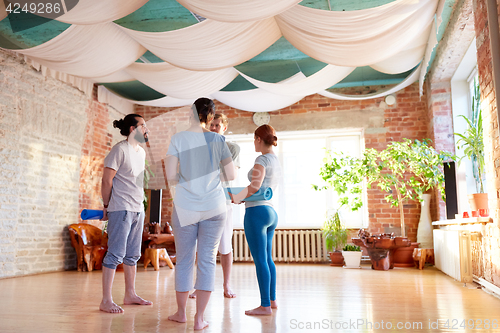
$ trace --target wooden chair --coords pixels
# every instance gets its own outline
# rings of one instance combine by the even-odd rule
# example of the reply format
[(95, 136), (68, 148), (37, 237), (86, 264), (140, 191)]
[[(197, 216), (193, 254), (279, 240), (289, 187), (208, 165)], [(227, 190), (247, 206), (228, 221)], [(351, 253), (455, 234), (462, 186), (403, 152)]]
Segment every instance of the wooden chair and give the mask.
[(102, 230), (92, 225), (84, 223), (80, 223), (78, 224), (72, 224), (68, 226), (72, 245), (75, 249), (77, 256), (77, 267), (78, 271), (89, 271), (102, 269), (102, 262), (107, 250), (107, 244), (108, 238), (106, 233), (103, 234)]

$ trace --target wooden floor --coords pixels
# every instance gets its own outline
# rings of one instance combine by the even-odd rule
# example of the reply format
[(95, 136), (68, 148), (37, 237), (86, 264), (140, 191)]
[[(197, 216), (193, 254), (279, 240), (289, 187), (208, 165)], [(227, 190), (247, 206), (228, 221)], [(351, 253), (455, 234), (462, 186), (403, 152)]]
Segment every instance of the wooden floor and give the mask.
[[(244, 310), (259, 306), (259, 293), (253, 264), (236, 263), (233, 270), (233, 288), (237, 295), (235, 299), (223, 298), (221, 267), (217, 268), (217, 284), (207, 309), (206, 318), (211, 324), (204, 332), (385, 332), (392, 327), (392, 331), (411, 332), (456, 332), (461, 331), (498, 332), (500, 328), (493, 329), (485, 323), (500, 320), (500, 299), (472, 287), (465, 287), (432, 267), (421, 270), (400, 267), (390, 271), (373, 271), (368, 266), (355, 270), (316, 264), (277, 264), (279, 308), (269, 317), (252, 317), (244, 315)], [(117, 332), (184, 332), (193, 330), (194, 300), (189, 300), (188, 307), (189, 317), (186, 325), (168, 321), (167, 316), (175, 312), (174, 271), (164, 266), (157, 272), (150, 267), (147, 271), (139, 267), (137, 277), (137, 290), (140, 295), (154, 302), (154, 306), (124, 306), (125, 314), (109, 314), (97, 311), (101, 296), (101, 270), (89, 273), (72, 271), (45, 274), (0, 280), (0, 332), (76, 332), (80, 333)], [(123, 273), (117, 273), (113, 294), (115, 301), (121, 305), (123, 296)], [(450, 327), (445, 328), (447, 319)], [(436, 326), (439, 319), (439, 330)]]

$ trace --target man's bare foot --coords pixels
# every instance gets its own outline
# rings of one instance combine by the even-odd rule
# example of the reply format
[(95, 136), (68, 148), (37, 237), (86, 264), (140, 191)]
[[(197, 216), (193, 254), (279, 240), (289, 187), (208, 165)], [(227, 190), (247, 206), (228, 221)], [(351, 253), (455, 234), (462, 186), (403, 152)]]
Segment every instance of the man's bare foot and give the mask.
[(124, 305), (130, 305), (134, 304), (143, 305), (151, 305), (153, 304), (151, 301), (145, 300), (140, 297), (136, 295), (132, 296), (125, 296), (124, 301)]
[(236, 294), (232, 291), (230, 287), (228, 286), (226, 287), (225, 285), (224, 290), (224, 297), (229, 298), (235, 298), (236, 296)]
[(99, 307), (100, 311), (108, 312), (109, 313), (123, 313), (124, 311), (122, 308), (115, 303), (111, 301), (112, 302), (106, 302), (102, 301)]
[(196, 299), (196, 291), (193, 292), (193, 293), (189, 295), (189, 298)]
[(268, 307), (264, 307), (260, 306), (254, 309), (245, 311), (245, 314), (248, 315), (263, 315), (265, 316), (272, 315), (272, 310), (270, 306)]
[(271, 308), (273, 309), (277, 309), (278, 307), (277, 301), (275, 300), (276, 301), (271, 301)]
[(168, 321), (169, 320), (181, 323), (185, 323), (187, 320), (185, 313), (183, 314), (179, 313), (179, 311), (174, 314), (168, 317)]

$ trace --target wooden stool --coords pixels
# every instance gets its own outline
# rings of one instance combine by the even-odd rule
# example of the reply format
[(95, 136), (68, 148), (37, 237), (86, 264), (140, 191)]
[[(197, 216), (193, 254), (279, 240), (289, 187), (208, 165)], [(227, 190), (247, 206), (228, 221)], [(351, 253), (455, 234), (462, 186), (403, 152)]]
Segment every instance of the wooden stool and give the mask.
[(432, 249), (415, 248), (413, 252), (413, 258), (415, 266), (415, 267), (420, 269), (421, 271), (424, 267), (426, 262), (429, 263), (434, 264), (434, 250)]
[(159, 262), (160, 260), (165, 261), (170, 268), (173, 269), (173, 264), (166, 250), (167, 249), (161, 248), (163, 249), (157, 249), (147, 248), (146, 250), (145, 248), (144, 259), (144, 268), (147, 269), (148, 264), (151, 263), (154, 268), (154, 270), (159, 270)]

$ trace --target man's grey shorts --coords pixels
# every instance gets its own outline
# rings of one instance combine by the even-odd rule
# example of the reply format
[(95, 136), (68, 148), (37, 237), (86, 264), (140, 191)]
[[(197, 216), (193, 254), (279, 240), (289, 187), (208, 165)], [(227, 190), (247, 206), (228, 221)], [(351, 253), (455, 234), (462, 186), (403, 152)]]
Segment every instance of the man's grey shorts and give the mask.
[(107, 253), (103, 261), (103, 266), (112, 269), (116, 269), (117, 266), (123, 262), (126, 265), (131, 266), (135, 266), (141, 255), (141, 248), (143, 227), (145, 214), (142, 212), (120, 211), (116, 211), (112, 212), (108, 212), (108, 224), (107, 228), (108, 236), (108, 248)]

